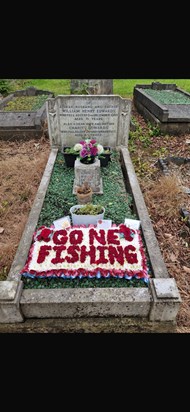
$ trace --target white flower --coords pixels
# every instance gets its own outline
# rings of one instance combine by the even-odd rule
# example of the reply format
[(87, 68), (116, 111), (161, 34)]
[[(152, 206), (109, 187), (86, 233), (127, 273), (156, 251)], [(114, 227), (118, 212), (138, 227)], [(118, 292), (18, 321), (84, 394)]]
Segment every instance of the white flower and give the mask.
[(100, 144), (97, 145), (98, 154), (99, 154), (103, 153), (104, 149), (102, 145)]
[(78, 143), (74, 145), (74, 149), (75, 151), (79, 151), (83, 148), (82, 144)]

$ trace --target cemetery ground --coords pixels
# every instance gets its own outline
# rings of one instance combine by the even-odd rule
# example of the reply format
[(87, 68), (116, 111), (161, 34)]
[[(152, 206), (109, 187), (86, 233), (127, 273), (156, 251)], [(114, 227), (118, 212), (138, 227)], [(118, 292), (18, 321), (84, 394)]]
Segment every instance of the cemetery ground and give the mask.
[[(170, 156), (189, 157), (190, 142), (190, 135), (171, 136), (160, 134), (158, 129), (151, 127), (133, 107), (132, 112), (132, 120), (136, 127), (135, 131), (130, 130), (129, 147), (131, 157), (152, 223), (169, 275), (175, 279), (181, 295), (182, 303), (177, 318), (177, 333), (190, 333), (190, 327), (190, 229), (185, 218), (180, 215), (180, 208), (185, 207), (190, 212), (190, 196), (183, 191), (179, 183), (181, 178), (183, 186), (189, 186), (189, 168), (185, 169), (184, 165), (172, 169), (169, 176), (164, 175), (158, 164), (158, 159)], [(25, 141), (1, 141), (0, 150), (0, 280), (5, 280), (8, 274), (33, 202), (46, 165), (50, 150), (49, 140), (44, 134), (40, 139)]]

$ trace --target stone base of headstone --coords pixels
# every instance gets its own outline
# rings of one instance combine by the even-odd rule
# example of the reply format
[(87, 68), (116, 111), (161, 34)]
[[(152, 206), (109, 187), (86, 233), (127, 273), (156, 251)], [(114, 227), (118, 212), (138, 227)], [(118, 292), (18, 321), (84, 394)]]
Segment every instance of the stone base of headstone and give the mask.
[(88, 183), (92, 189), (93, 193), (98, 194), (103, 194), (103, 185), (101, 176), (100, 161), (100, 160), (96, 158), (94, 163), (90, 164), (84, 164), (79, 161), (81, 160), (76, 159), (75, 162), (74, 167), (75, 177), (73, 187), (73, 194), (76, 194), (76, 188), (81, 185), (85, 182), (89, 182)]

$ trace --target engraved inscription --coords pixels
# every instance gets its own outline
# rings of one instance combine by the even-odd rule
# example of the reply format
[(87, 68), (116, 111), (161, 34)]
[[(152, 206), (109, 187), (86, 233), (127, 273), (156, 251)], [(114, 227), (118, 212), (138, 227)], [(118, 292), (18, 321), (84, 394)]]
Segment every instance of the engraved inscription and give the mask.
[(86, 134), (92, 138), (98, 137), (98, 141), (107, 134), (110, 138), (110, 135), (117, 135), (118, 119), (118, 112), (119, 110), (118, 105), (114, 105), (110, 106), (105, 104), (106, 105), (95, 105), (92, 107), (86, 107), (86, 105), (79, 105), (75, 104), (74, 108), (70, 103), (65, 107), (62, 106), (62, 110), (60, 110), (60, 114), (61, 132), (71, 134), (78, 138), (83, 138)]

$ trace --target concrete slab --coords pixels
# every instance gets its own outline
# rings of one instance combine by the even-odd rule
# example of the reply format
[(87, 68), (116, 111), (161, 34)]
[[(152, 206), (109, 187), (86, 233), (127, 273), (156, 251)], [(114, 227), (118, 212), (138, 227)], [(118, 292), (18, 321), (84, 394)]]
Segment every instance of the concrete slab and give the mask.
[(9, 301), (14, 300), (16, 295), (18, 284), (18, 282), (16, 281), (11, 281), (13, 282), (7, 281), (1, 281), (0, 284), (0, 301)]
[(24, 318), (22, 313), (20, 309), (20, 299), (23, 287), (23, 282), (19, 280), (20, 281), (16, 281), (12, 280), (14, 281), (1, 281), (0, 284), (0, 323), (12, 323), (23, 322)]

